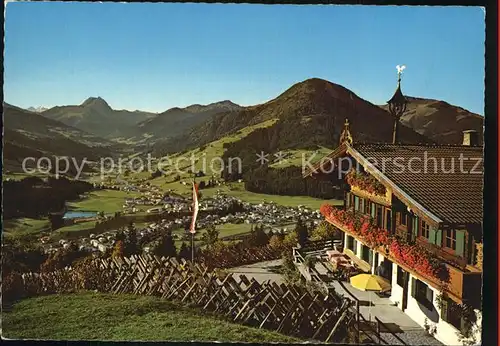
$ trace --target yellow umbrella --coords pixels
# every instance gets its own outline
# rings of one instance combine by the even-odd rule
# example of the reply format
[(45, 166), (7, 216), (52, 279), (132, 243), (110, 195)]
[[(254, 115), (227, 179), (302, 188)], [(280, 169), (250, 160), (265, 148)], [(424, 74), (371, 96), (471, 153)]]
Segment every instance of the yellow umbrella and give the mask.
[[(374, 291), (379, 292), (386, 291), (391, 288), (391, 284), (383, 278), (379, 276), (371, 274), (360, 274), (350, 278), (350, 282), (353, 287), (363, 291), (370, 291), (368, 292)], [(371, 292), (370, 294), (369, 317), (370, 322), (371, 320)]]
[(391, 288), (390, 283), (385, 279), (379, 276), (371, 274), (360, 274), (350, 278), (350, 282), (352, 286), (360, 290), (365, 291), (373, 291), (380, 292), (385, 291)]

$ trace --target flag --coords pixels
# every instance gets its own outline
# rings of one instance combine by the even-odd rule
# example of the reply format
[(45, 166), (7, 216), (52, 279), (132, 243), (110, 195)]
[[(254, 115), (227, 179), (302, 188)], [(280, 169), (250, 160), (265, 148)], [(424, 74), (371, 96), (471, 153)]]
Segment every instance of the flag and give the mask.
[(193, 180), (193, 211), (192, 220), (190, 228), (190, 232), (194, 234), (195, 233), (195, 229), (196, 221), (198, 213), (199, 208), (198, 197), (198, 189), (196, 184)]

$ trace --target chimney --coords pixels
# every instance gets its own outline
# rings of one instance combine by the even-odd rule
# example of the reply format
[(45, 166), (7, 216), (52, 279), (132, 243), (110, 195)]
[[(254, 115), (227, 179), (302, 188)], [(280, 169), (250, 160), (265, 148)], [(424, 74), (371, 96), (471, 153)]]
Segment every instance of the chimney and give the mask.
[(479, 146), (479, 135), (477, 131), (473, 130), (466, 130), (464, 131), (463, 132), (463, 141), (462, 145), (467, 146)]

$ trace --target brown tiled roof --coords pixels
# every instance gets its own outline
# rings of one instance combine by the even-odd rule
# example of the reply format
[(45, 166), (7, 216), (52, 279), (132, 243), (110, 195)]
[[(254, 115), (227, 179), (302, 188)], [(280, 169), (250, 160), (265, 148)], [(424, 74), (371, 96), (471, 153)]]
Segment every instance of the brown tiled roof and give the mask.
[[(452, 223), (481, 223), (483, 218), (483, 147), (430, 145), (372, 144), (354, 143), (352, 147), (371, 163), (390, 180), (414, 200), (445, 222)], [(460, 156), (464, 158), (461, 170)], [(434, 157), (437, 163), (436, 170), (434, 164)], [(427, 157), (427, 170), (424, 162)], [(452, 171), (452, 162), (454, 162), (454, 170)]]

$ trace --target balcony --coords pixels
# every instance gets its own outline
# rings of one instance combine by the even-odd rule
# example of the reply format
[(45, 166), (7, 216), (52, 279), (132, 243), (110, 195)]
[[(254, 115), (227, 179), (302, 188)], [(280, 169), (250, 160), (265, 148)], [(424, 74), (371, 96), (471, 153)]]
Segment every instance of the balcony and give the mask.
[(448, 293), (451, 293), (450, 298), (459, 303), (466, 301), (476, 306), (480, 306), (481, 289), (482, 281), (482, 271), (464, 271), (449, 265), (447, 265), (449, 273), (449, 283), (447, 289)]
[(448, 264), (456, 267), (462, 270), (465, 270), (467, 265), (467, 260), (463, 258), (449, 253), (444, 250), (440, 247), (430, 243), (426, 240), (419, 237), (416, 241), (418, 244), (437, 257), (441, 259)]
[[(444, 287), (449, 296), (456, 302), (461, 303), (465, 300), (476, 304), (481, 292), (481, 269), (467, 265), (467, 261), (447, 253), (432, 244), (419, 241), (410, 245), (394, 236), (382, 237), (367, 237), (371, 232), (362, 232), (362, 226), (354, 226), (361, 216), (351, 212), (335, 209), (326, 206), (321, 208), (322, 213), (327, 221), (344, 232), (354, 237), (378, 252), (410, 274), (440, 290)], [(375, 233), (385, 231), (378, 228)], [(440, 261), (432, 261), (432, 257)], [(437, 267), (435, 263), (442, 263)]]

